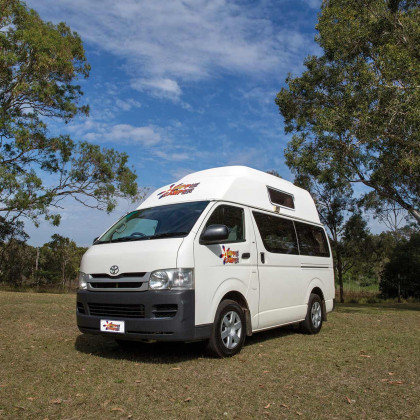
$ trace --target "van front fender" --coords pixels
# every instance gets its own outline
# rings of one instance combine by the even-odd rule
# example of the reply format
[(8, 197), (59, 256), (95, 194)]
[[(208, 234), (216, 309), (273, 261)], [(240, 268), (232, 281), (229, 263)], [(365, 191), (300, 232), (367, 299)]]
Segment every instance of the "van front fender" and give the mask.
[(215, 291), (212, 300), (210, 310), (210, 322), (212, 323), (214, 322), (217, 309), (224, 296), (230, 292), (240, 292), (246, 301), (246, 295), (248, 288), (248, 284), (241, 280), (237, 278), (228, 278), (221, 283)]

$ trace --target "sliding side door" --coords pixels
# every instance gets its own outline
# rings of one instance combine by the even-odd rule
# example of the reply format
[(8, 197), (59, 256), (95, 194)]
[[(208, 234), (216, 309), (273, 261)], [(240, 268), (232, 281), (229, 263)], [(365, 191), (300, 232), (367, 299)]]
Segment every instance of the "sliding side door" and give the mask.
[(296, 321), (303, 319), (301, 315), (304, 311), (301, 263), (294, 224), (291, 220), (260, 211), (252, 211), (255, 228), (258, 253), (258, 268), (260, 287), (259, 320), (258, 330)]

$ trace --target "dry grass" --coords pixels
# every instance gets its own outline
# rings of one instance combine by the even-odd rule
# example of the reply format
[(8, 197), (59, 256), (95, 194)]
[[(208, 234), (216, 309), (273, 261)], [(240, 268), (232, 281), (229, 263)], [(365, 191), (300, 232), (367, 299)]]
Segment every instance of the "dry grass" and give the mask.
[(249, 339), (241, 354), (233, 358), (220, 360), (207, 358), (200, 343), (184, 344), (141, 344), (132, 350), (122, 350), (110, 339), (80, 335), (75, 324), (75, 295), (42, 294), (0, 292), (0, 418), (55, 419), (118, 419), (122, 418), (145, 419), (252, 419), (256, 418), (371, 419), (420, 418), (419, 395), (420, 304), (378, 306), (347, 305), (338, 307), (318, 336), (304, 336), (290, 329), (280, 329), (258, 334)]

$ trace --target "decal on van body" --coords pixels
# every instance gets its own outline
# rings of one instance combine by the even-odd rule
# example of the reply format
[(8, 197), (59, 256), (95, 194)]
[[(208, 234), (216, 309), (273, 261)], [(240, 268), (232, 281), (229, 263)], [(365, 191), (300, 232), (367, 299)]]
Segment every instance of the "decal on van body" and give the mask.
[(222, 247), (223, 253), (218, 257), (223, 258), (223, 264), (235, 264), (239, 263), (239, 251), (232, 251), (229, 247), (226, 251), (224, 244)]
[(158, 193), (159, 199), (160, 199), (167, 196), (173, 195), (188, 194), (192, 192), (199, 184), (200, 183), (188, 184), (184, 184), (182, 183), (177, 185), (173, 184), (172, 184), (168, 190)]

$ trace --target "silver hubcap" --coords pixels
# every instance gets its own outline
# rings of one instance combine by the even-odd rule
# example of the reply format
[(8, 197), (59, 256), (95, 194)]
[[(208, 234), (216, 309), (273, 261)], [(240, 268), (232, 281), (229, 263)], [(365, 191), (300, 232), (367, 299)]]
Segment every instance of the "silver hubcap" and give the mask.
[(242, 324), (239, 315), (233, 311), (229, 311), (224, 317), (221, 324), (221, 337), (222, 341), (226, 348), (231, 349), (235, 348), (238, 345), (241, 338), (242, 330)]
[(316, 302), (313, 303), (311, 310), (311, 315), (312, 323), (315, 328), (317, 328), (320, 326), (322, 318), (322, 312), (320, 303), (316, 301)]

